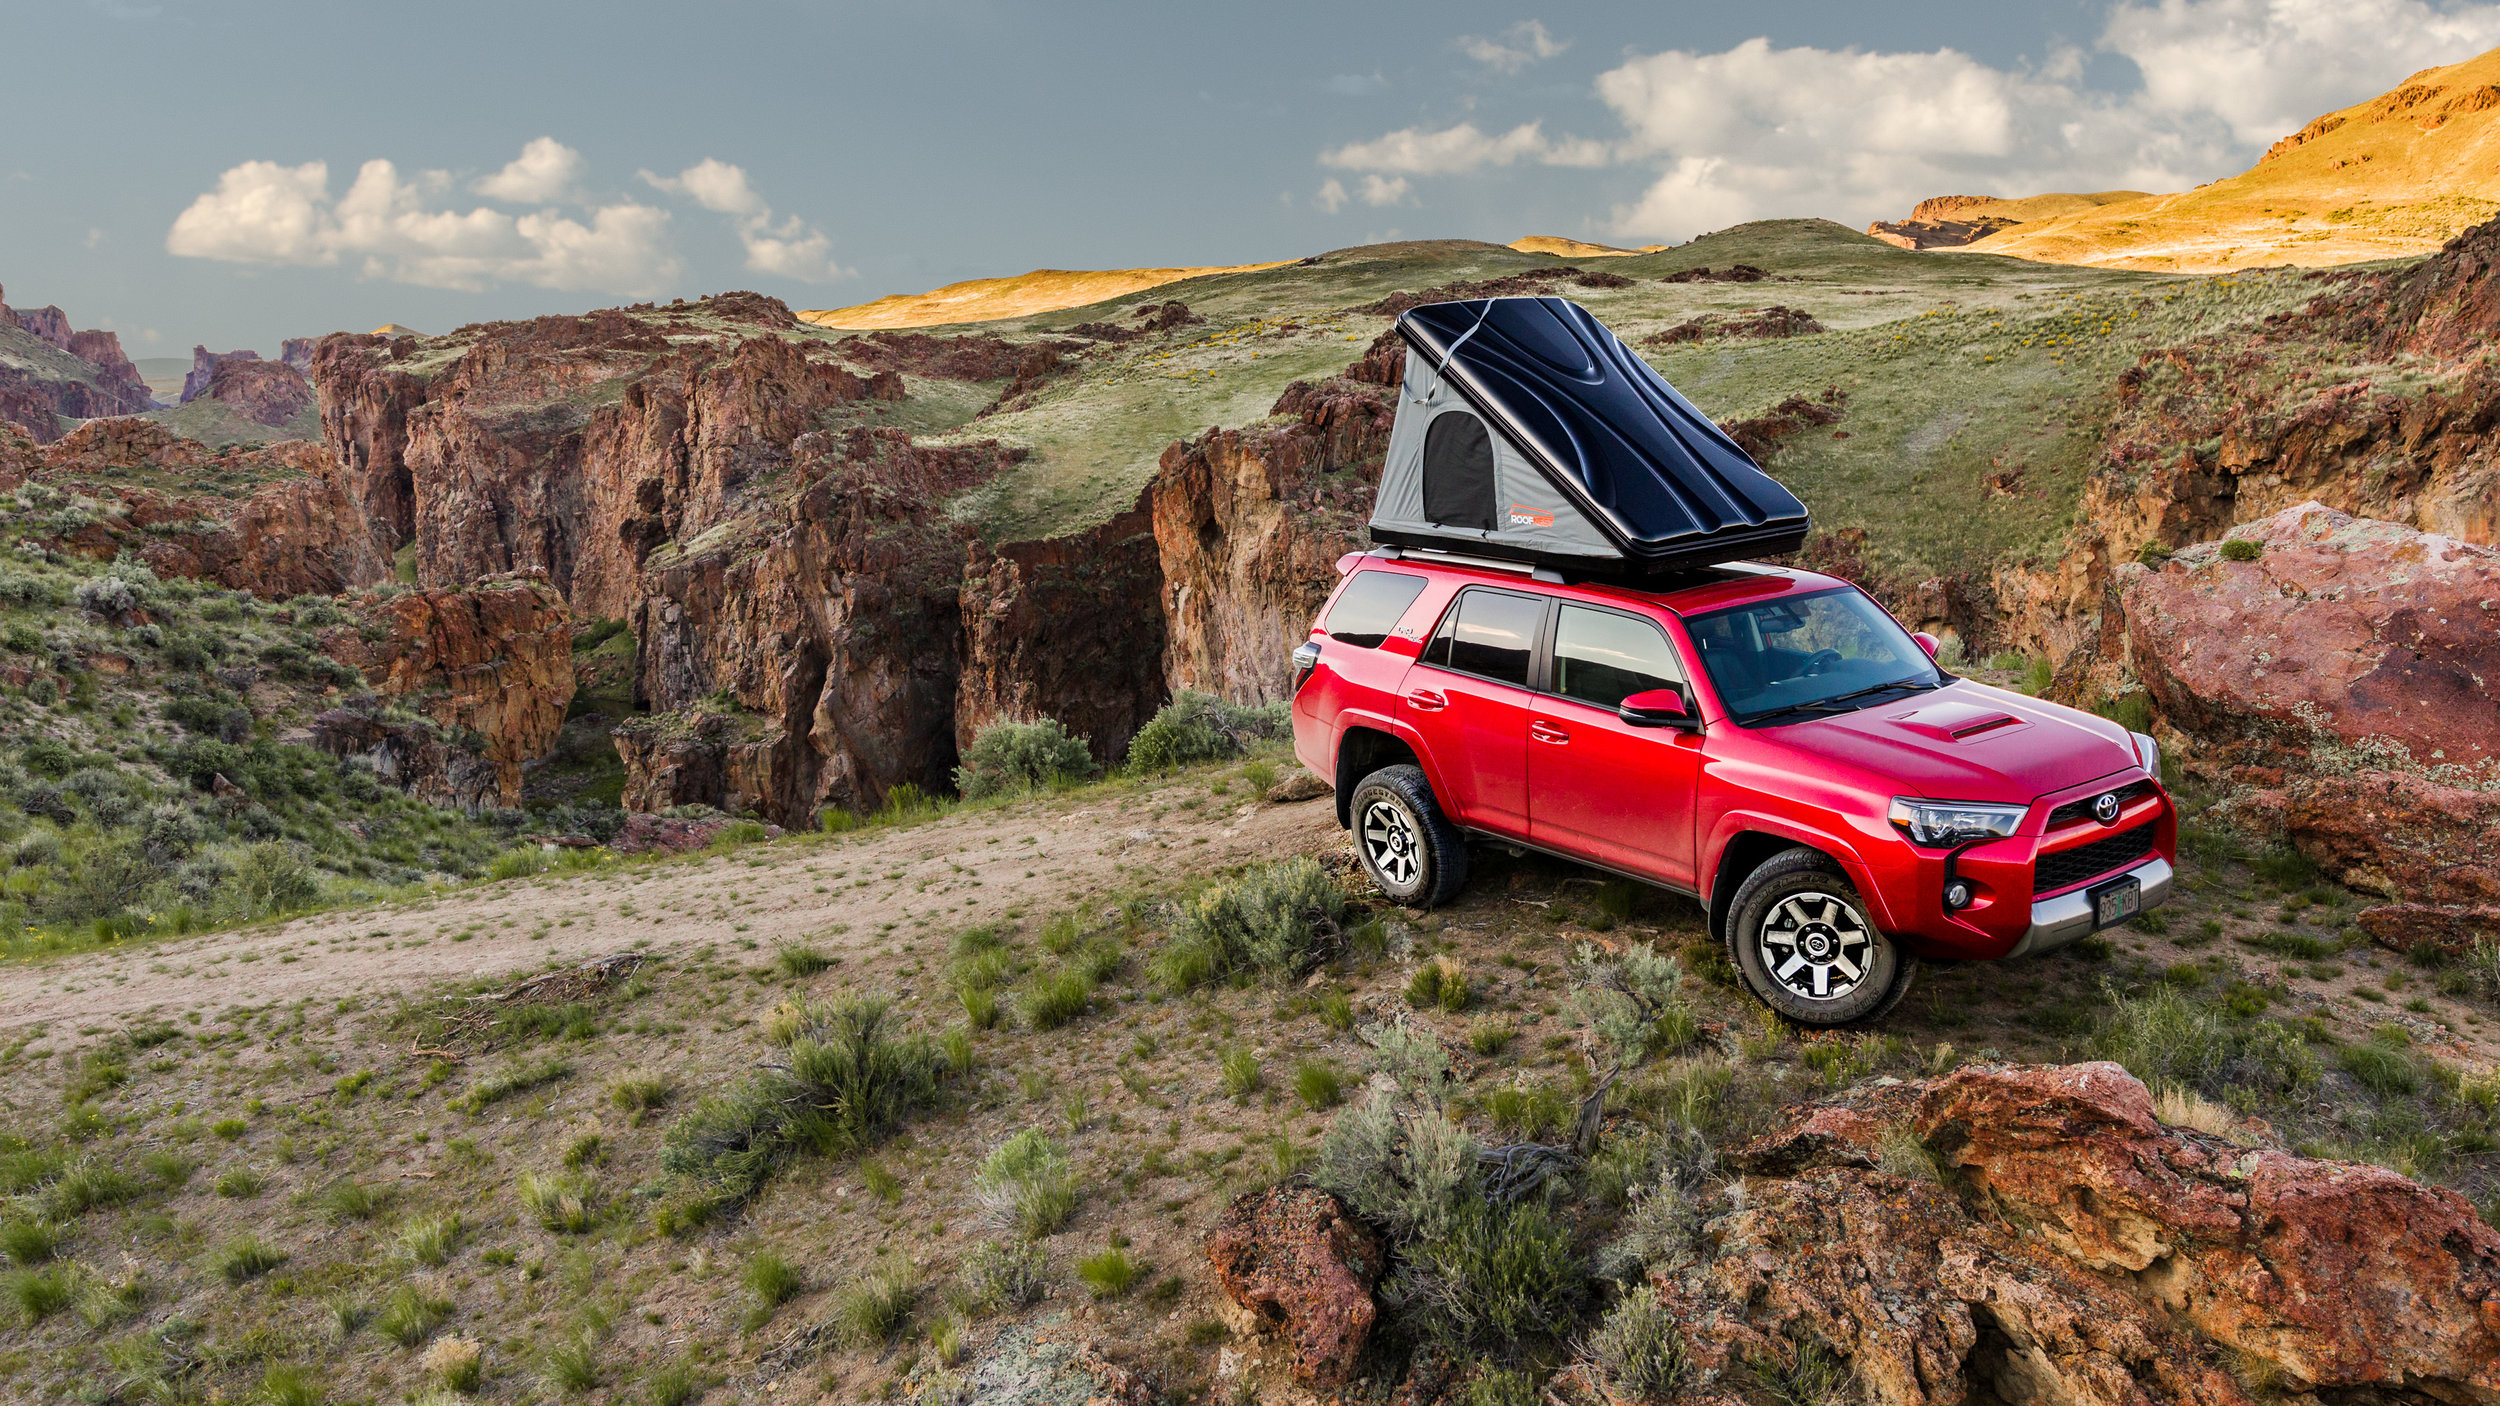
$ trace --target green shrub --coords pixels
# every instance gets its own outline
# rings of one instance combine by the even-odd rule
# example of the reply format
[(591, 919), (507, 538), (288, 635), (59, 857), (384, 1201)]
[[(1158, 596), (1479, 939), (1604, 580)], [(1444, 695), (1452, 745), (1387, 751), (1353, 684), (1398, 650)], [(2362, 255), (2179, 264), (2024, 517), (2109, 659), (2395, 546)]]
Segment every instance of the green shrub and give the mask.
[(19, 1267), (29, 1267), (52, 1260), (58, 1248), (59, 1232), (55, 1226), (39, 1219), (19, 1219), (0, 1224), (0, 1257)]
[(1551, 1338), (1565, 1333), (1576, 1319), (1587, 1276), (1572, 1247), (1569, 1229), (1533, 1200), (1505, 1208), (1470, 1199), (1462, 1203), (1443, 1234), (1423, 1240), (1413, 1251), (1407, 1272), (1413, 1281), (1408, 1291), (1426, 1329), (1449, 1344), (1507, 1348), (1526, 1338)]
[(220, 1174), (212, 1185), (216, 1194), (227, 1199), (248, 1199), (258, 1196), (264, 1185), (263, 1177), (246, 1167), (234, 1167)]
[(968, 800), (1048, 788), (1088, 780), (1099, 772), (1085, 739), (1071, 734), (1056, 719), (1043, 719), (1033, 723), (1000, 722), (980, 730), (955, 773), (956, 788)]
[(627, 1114), (629, 1123), (637, 1127), (648, 1114), (664, 1106), (674, 1094), (673, 1083), (664, 1077), (630, 1076), (616, 1081), (609, 1087), (609, 1101), (613, 1106)]
[(1343, 1094), (1343, 1079), (1338, 1070), (1324, 1061), (1306, 1060), (1297, 1063), (1294, 1079), (1295, 1094), (1307, 1108), (1314, 1111), (1325, 1111), (1341, 1101)]
[(934, 1099), (945, 1057), (928, 1037), (895, 1033), (888, 1003), (880, 999), (846, 996), (800, 1002), (792, 1015), (786, 1069), (761, 1071), (731, 1093), (706, 1099), (671, 1128), (663, 1145), (662, 1168), (691, 1184), (703, 1205), (730, 1205), (752, 1196), (790, 1156), (802, 1151), (832, 1154), (869, 1148), (911, 1113)]
[(1468, 1047), (1477, 1054), (1488, 1058), (1499, 1056), (1517, 1036), (1516, 1027), (1508, 1019), (1500, 1017), (1487, 1017), (1472, 1022), (1466, 1036)]
[(1369, 1097), (1343, 1108), (1322, 1141), (1313, 1172), (1314, 1181), (1403, 1242), (1439, 1234), (1476, 1191), (1477, 1143), (1430, 1102), (1404, 1108), (1386, 1090), (1374, 1090)]
[(77, 1216), (93, 1209), (121, 1204), (137, 1196), (142, 1188), (139, 1179), (88, 1158), (66, 1168), (49, 1185), (43, 1197), (52, 1216), (65, 1218)]
[(214, 1266), (219, 1275), (229, 1284), (240, 1284), (265, 1274), (287, 1261), (288, 1255), (249, 1234), (232, 1239), (215, 1257)]
[(1642, 1284), (1624, 1296), (1589, 1339), (1588, 1350), (1619, 1394), (1632, 1399), (1669, 1399), (1694, 1375), (1679, 1327), (1660, 1301), (1655, 1288)]
[(818, 974), (834, 965), (834, 959), (812, 946), (798, 943), (780, 945), (776, 953), (776, 965), (785, 976), (795, 979), (801, 979)]
[(40, 1271), (20, 1269), (0, 1279), (0, 1295), (16, 1313), (22, 1324), (29, 1328), (71, 1305), (75, 1294), (75, 1286), (69, 1274), (63, 1269)]
[(1526, 1371), (1479, 1363), (1458, 1399), (1458, 1406), (1544, 1406), (1545, 1396), (1536, 1386), (1534, 1378)]
[(1350, 1032), (1354, 1024), (1354, 1010), (1351, 999), (1345, 992), (1332, 990), (1319, 999), (1316, 1012), (1324, 1027), (1339, 1035)]
[(577, 1394), (595, 1389), (602, 1379), (598, 1337), (593, 1331), (583, 1330), (567, 1335), (548, 1348), (543, 1355), (543, 1375), (548, 1385), (560, 1393)]
[(422, 1342), (450, 1317), (453, 1307), (449, 1300), (427, 1293), (414, 1284), (402, 1284), (391, 1292), (375, 1319), (376, 1330), (404, 1347), (413, 1347)]
[(777, 1308), (804, 1291), (805, 1278), (802, 1272), (776, 1251), (765, 1248), (750, 1258), (741, 1276), (742, 1282), (766, 1310)]
[(1251, 742), (1285, 736), (1291, 729), (1289, 706), (1281, 701), (1255, 707), (1240, 707), (1206, 694), (1183, 690), (1157, 712), (1131, 740), (1127, 766), (1139, 773), (1158, 773), (1197, 763), (1226, 759), (1240, 754)]
[(965, 1259), (962, 1272), (966, 1286), (976, 1305), (993, 1312), (1029, 1307), (1040, 1300), (1046, 1287), (1045, 1247), (1034, 1240), (984, 1242)]
[(1094, 983), (1084, 971), (1071, 967), (1060, 967), (1035, 974), (1025, 985), (1018, 997), (1019, 1012), (1028, 1026), (1037, 1031), (1054, 1030), (1082, 1016), (1090, 1006)]
[(389, 1199), (390, 1189), (343, 1179), (324, 1190), (318, 1199), (320, 1206), (336, 1219), (361, 1221), (370, 1220), (380, 1213)]
[(2141, 997), (2112, 996), (2096, 1021), (2088, 1043), (2096, 1056), (2117, 1061), (2150, 1087), (2179, 1084), (2221, 1100), (2233, 1086), (2276, 1095), (2308, 1085), (2318, 1078), (2317, 1061), (2294, 1029), (2270, 1019), (2232, 1019), (2165, 983)]
[(646, 1380), (643, 1396), (646, 1406), (686, 1406), (698, 1398), (709, 1379), (700, 1373), (693, 1363), (680, 1359), (653, 1372)]
[(1264, 1083), (1264, 1072), (1260, 1061), (1250, 1050), (1237, 1048), (1226, 1053), (1220, 1061), (1221, 1084), (1225, 1094), (1238, 1100), (1258, 1090)]
[(2262, 553), (2262, 545), (2256, 541), (2235, 538), (2226, 540), (2219, 546), (2219, 555), (2225, 560), (2236, 562), (2248, 562), (2257, 560)]
[(1125, 1297), (1147, 1274), (1146, 1265), (1116, 1246), (1079, 1261), (1078, 1274), (1096, 1300)]
[(917, 1298), (917, 1284), (907, 1264), (892, 1263), (870, 1271), (835, 1297), (832, 1319), (844, 1341), (858, 1349), (876, 1348), (892, 1341), (902, 1329)]
[(2373, 1092), (2383, 1096), (2410, 1096), (2420, 1093), (2423, 1083), (2422, 1076), (2412, 1056), (2404, 1050), (2375, 1042), (2344, 1046), (2335, 1052), (2337, 1066)]
[(1066, 1154), (1055, 1141), (1036, 1130), (1028, 1129), (1013, 1136), (986, 1158), (974, 1181), (975, 1196), (991, 1224), (1016, 1231), (1029, 1241), (1043, 1239), (1064, 1224), (1074, 1212), (1079, 1193)]
[(1297, 858), (1253, 867), (1233, 881), (1209, 886), (1184, 908), (1154, 963), (1156, 977), (1173, 990), (1184, 990), (1240, 971), (1290, 979), (1312, 968), (1339, 936), (1346, 905), (1345, 893), (1314, 859)]
[(538, 875), (548, 866), (543, 852), (534, 846), (507, 850), (497, 855), (488, 865), (487, 878), (492, 881), (502, 881)]

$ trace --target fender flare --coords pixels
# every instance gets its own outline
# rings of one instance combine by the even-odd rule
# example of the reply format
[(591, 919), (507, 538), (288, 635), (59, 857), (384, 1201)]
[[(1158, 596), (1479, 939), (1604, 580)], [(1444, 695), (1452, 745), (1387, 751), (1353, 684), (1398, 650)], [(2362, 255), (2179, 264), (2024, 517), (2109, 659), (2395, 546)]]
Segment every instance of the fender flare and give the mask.
[(1722, 872), (1729, 849), (1745, 834), (1765, 835), (1824, 853), (1838, 863), (1869, 907), (1877, 925), (1888, 933), (1901, 930), (1882, 887), (1873, 882), (1873, 872), (1851, 841), (1838, 832), (1800, 823), (1792, 818), (1754, 810), (1738, 809), (1723, 813), (1714, 824), (1698, 873), (1707, 881), (1703, 896), (1713, 936), (1723, 936), (1726, 910), (1740, 881), (1721, 884)]
[(1439, 781), (1439, 769), (1418, 731), (1400, 719), (1368, 710), (1349, 708), (1339, 713), (1330, 746), (1330, 768), (1336, 783), (1336, 805), (1341, 828), (1351, 828), (1351, 792), (1362, 777), (1345, 774), (1344, 744), (1349, 733), (1358, 729), (1385, 735), (1406, 748), (1414, 757), (1437, 798), (1447, 795)]

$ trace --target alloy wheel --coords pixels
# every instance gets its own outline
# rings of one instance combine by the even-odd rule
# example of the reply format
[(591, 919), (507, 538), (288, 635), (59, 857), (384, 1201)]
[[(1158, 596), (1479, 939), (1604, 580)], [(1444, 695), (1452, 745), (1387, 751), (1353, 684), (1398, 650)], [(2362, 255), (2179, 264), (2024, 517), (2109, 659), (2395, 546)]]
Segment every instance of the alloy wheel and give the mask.
[(1826, 892), (1809, 890), (1792, 895), (1777, 904), (1764, 922), (1758, 940), (1763, 969), (1795, 996), (1818, 1001), (1836, 1000), (1851, 993), (1865, 978), (1874, 956), (1874, 936), (1864, 919), (1848, 900)]
[(1361, 839), (1364, 856), (1376, 874), (1393, 886), (1403, 889), (1413, 885), (1421, 872), (1420, 838), (1412, 821), (1403, 808), (1385, 799), (1372, 801), (1365, 809), (1361, 825)]

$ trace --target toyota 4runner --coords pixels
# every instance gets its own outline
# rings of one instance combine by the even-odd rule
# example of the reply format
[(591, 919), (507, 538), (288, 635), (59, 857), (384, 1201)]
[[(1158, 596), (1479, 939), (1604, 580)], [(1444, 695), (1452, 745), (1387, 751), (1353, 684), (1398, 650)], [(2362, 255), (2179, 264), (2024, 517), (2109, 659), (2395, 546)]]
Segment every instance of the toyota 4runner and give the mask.
[(1465, 880), (1468, 836), (1552, 854), (1696, 898), (1749, 990), (1781, 1015), (1806, 1026), (1838, 1026), (1880, 1019), (1907, 994), (1919, 958), (1993, 959), (2046, 953), (2164, 902), (2172, 882), (2177, 822), (2154, 740), (2088, 714), (1960, 678), (1937, 666), (1935, 639), (1909, 633), (1854, 585), (1809, 572), (1739, 562), (1637, 587), (1578, 582), (1523, 565), (1389, 546), (1340, 560), (1341, 580), (1294, 659), (1293, 722), (1299, 760), (1335, 785), (1338, 811), (1370, 876), (1392, 900), (1424, 909), (1451, 900)]

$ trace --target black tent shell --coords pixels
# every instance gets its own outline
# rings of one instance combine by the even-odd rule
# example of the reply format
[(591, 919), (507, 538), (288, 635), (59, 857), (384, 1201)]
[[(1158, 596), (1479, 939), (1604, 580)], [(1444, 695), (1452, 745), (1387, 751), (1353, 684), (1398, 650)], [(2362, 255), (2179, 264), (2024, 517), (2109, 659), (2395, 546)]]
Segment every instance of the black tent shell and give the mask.
[(1411, 308), (1396, 323), (1410, 353), (1371, 530), (1375, 541), (1571, 568), (1584, 575), (1648, 576), (1747, 557), (1796, 550), (1810, 525), (1805, 506), (1588, 312), (1565, 299), (1521, 297), (1434, 304)]

